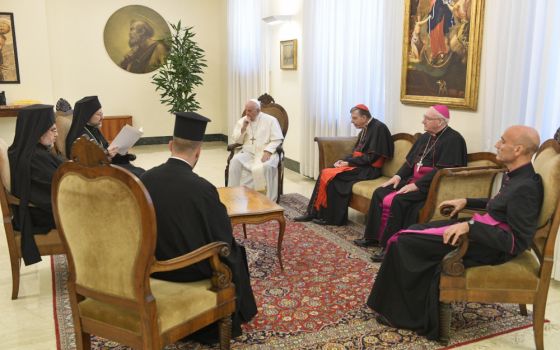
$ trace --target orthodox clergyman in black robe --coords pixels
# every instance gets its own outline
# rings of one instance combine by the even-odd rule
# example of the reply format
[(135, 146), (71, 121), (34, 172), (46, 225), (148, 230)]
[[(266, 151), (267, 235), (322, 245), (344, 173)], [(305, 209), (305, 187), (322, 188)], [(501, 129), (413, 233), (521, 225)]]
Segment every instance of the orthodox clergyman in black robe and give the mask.
[[(418, 214), (426, 199), (432, 179), (437, 171), (442, 168), (467, 166), (467, 150), (464, 138), (448, 125), (449, 117), (449, 112), (446, 106), (437, 105), (429, 108), (424, 117), (423, 123), (426, 131), (415, 143), (407, 155), (406, 160), (395, 176), (380, 187), (376, 189), (372, 197), (368, 214), (367, 223), (363, 239), (354, 241), (359, 245), (370, 245), (378, 243), (384, 248), (388, 239), (399, 230), (417, 222)], [(382, 260), (383, 252), (373, 256), (374, 261)]]
[(536, 130), (523, 126), (515, 126), (508, 129), (496, 145), (498, 159), (506, 165), (508, 170), (504, 177), (500, 191), (491, 199), (460, 199), (442, 202), (440, 206), (448, 205), (454, 207), (452, 215), (463, 208), (486, 209), (488, 214), (483, 215), (477, 214), (469, 221), (438, 221), (427, 224), (417, 224), (399, 232), (389, 240), (386, 256), (379, 270), (367, 303), (372, 308), (379, 313), (378, 321), (399, 328), (411, 329), (434, 340), (439, 338), (439, 319), (438, 315), (439, 295), (439, 282), (442, 260), (447, 253), (453, 250), (458, 237), (468, 232), (469, 246), (463, 260), (465, 267), (500, 264), (506, 262), (526, 250), (530, 246), (535, 232), (543, 198), (543, 189), (541, 177), (536, 173), (531, 163), (531, 157), (537, 149), (540, 141)]
[(14, 227), (21, 232), (22, 238), (21, 248), (24, 261), (26, 265), (42, 261), (33, 236), (35, 234), (45, 234), (55, 227), (51, 203), (51, 188), (52, 176), (63, 160), (51, 151), (57, 136), (53, 106), (49, 105), (32, 105), (21, 110), (18, 115), (14, 140), (8, 151), (11, 175), (11, 193), (20, 199), (20, 205), (14, 208)]
[[(173, 140), (170, 145), (172, 155), (167, 162), (144, 173), (141, 178), (152, 199), (156, 214), (158, 232), (156, 250), (156, 259), (163, 260), (174, 258), (216, 241), (223, 241), (231, 246), (231, 254), (222, 260), (232, 270), (232, 278), (236, 288), (236, 311), (233, 316), (233, 336), (241, 335), (241, 323), (248, 322), (257, 313), (257, 309), (251, 286), (245, 248), (237, 243), (232, 234), (232, 226), (225, 207), (220, 201), (216, 188), (211, 183), (192, 172), (198, 158), (206, 125), (209, 120), (195, 113), (188, 113), (177, 113)], [(152, 277), (171, 281), (195, 281), (209, 278), (213, 275), (209, 263), (205, 261), (176, 271), (156, 273)], [(218, 324), (214, 324), (194, 334), (191, 338), (206, 343), (218, 342)]]
[(372, 117), (366, 105), (359, 104), (351, 109), (352, 123), (356, 128), (361, 129), (352, 154), (334, 163), (334, 167), (323, 169), (317, 181), (305, 215), (295, 218), (295, 221), (313, 221), (319, 224), (338, 225), (346, 225), (348, 214), (347, 210), (352, 192), (352, 187), (356, 182), (378, 178), (381, 174), (381, 168), (385, 160), (393, 158), (394, 144), (389, 130), (384, 123)]
[(66, 139), (66, 153), (69, 158), (71, 154), (71, 148), (74, 141), (83, 135), (89, 139), (93, 140), (103, 148), (111, 159), (111, 163), (122, 167), (130, 171), (137, 176), (140, 176), (145, 170), (131, 164), (130, 161), (135, 159), (135, 155), (129, 154), (121, 155), (117, 153), (117, 149), (109, 148), (109, 144), (103, 135), (100, 130), (103, 118), (103, 114), (99, 100), (97, 96), (87, 96), (76, 102), (73, 113), (72, 123)]

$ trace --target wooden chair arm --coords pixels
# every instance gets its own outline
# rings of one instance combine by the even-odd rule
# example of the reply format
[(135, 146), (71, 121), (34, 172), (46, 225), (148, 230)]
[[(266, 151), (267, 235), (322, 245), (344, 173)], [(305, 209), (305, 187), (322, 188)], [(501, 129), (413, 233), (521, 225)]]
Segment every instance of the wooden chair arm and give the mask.
[(240, 147), (243, 145), (239, 143), (234, 143), (232, 144), (228, 144), (227, 146), (227, 150), (228, 152), (232, 152), (233, 151), (239, 147)]
[(450, 252), (443, 258), (442, 263), (442, 273), (451, 276), (460, 276), (464, 274), (465, 268), (463, 262), (463, 258), (468, 248), (469, 244), (468, 233), (467, 233), (459, 237), (457, 244), (457, 248)]
[(318, 143), (319, 157), (319, 170), (321, 170), (328, 167), (332, 167), (332, 165), (335, 161), (343, 158), (348, 155), (352, 153), (353, 147), (357, 139), (356, 137), (315, 137), (314, 140)]
[[(467, 167), (447, 168), (441, 169), (437, 172), (432, 180), (425, 204), (419, 214), (418, 223), (424, 223), (432, 220), (436, 211), (437, 206), (444, 200), (472, 197), (488, 197), (491, 195), (492, 183), (496, 174), (504, 172), (506, 168), (499, 166), (480, 166), (476, 167)], [(465, 192), (470, 186), (455, 186), (451, 189), (443, 189), (444, 182), (455, 180), (468, 181), (469, 178), (485, 177), (484, 176), (490, 177), (492, 181), (487, 182), (487, 188), (480, 188), (481, 194), (469, 193)], [(442, 194), (443, 190), (447, 191)]]
[(193, 251), (175, 258), (162, 261), (155, 261), (151, 267), (150, 273), (171, 271), (190, 266), (204, 260), (209, 259), (210, 264), (213, 271), (212, 281), (212, 285), (215, 290), (226, 288), (231, 284), (231, 272), (228, 266), (222, 263), (219, 258), (220, 256), (224, 257), (229, 255), (230, 251), (229, 245), (224, 242), (212, 242)]
[[(17, 197), (8, 192), (6, 192), (7, 201), (9, 205), (19, 206), (20, 204), (20, 199)], [(36, 207), (33, 203), (29, 202), (28, 205), (28, 207)]]

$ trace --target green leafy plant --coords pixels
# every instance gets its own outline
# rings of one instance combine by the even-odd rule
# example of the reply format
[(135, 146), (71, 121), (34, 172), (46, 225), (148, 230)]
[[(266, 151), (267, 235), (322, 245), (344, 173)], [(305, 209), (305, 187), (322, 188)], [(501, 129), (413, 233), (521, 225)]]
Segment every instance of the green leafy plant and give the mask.
[(192, 30), (193, 27), (182, 27), (180, 20), (177, 25), (170, 23), (172, 29), (172, 33), (170, 37), (165, 40), (170, 49), (165, 63), (160, 66), (156, 74), (152, 76), (152, 81), (156, 86), (156, 91), (160, 91), (161, 102), (171, 107), (168, 112), (197, 111), (200, 107), (196, 99), (195, 87), (200, 85), (204, 82), (201, 76), (203, 72), (203, 67), (207, 67), (203, 48), (202, 50), (192, 38), (196, 35)]

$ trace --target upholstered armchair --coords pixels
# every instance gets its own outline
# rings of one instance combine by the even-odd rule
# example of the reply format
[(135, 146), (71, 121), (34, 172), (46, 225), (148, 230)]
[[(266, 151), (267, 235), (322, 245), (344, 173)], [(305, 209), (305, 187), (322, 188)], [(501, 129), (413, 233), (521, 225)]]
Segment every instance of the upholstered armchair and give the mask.
[(543, 328), (546, 304), (553, 262), (555, 242), (560, 223), (560, 146), (555, 140), (548, 140), (541, 146), (533, 164), (536, 171), (543, 178), (544, 198), (532, 247), (508, 262), (500, 265), (465, 268), (462, 262), (462, 258), (466, 252), (469, 244), (468, 235), (463, 236), (457, 249), (451, 252), (443, 259), (440, 283), (440, 339), (447, 344), (450, 336), (451, 303), (457, 301), (493, 303), (515, 303), (520, 305), (520, 310), (523, 315), (527, 315), (526, 304), (533, 304), (533, 326), (536, 348), (540, 350), (544, 349), (543, 336)]
[(65, 160), (69, 158), (66, 154), (66, 146), (65, 146), (68, 133), (71, 126), (72, 120), (72, 114), (65, 114), (58, 112), (57, 113), (55, 121), (57, 128), (58, 132), (58, 136), (55, 142), (55, 148), (59, 154), (63, 156)]
[[(20, 272), (22, 256), (21, 249), (21, 236), (20, 232), (15, 230), (12, 223), (13, 216), (13, 206), (19, 206), (19, 199), (10, 193), (11, 183), (10, 169), (6, 143), (0, 138), (0, 206), (2, 211), (4, 228), (6, 236), (12, 275), (12, 292), (11, 299), (18, 299), (20, 280)], [(59, 254), (64, 254), (64, 249), (57, 230), (53, 229), (46, 234), (38, 234), (34, 236), (37, 247), (41, 256), (45, 256)]]
[[(142, 183), (131, 173), (117, 166), (111, 165), (101, 148), (91, 141), (79, 137), (72, 147), (72, 161), (64, 163), (55, 174), (53, 181), (53, 206), (55, 217), (68, 258), (69, 274), (68, 286), (78, 349), (90, 349), (90, 335), (94, 334), (139, 349), (159, 349), (215, 322), (219, 322), (221, 349), (229, 349), (231, 334), (231, 315), (235, 309), (235, 287), (231, 281), (231, 270), (221, 262), (220, 257), (229, 254), (229, 246), (223, 242), (214, 242), (182, 256), (164, 261), (157, 261), (154, 255), (157, 235), (155, 212), (149, 195)], [(189, 283), (170, 282), (149, 278), (152, 273), (179, 269), (205, 260), (209, 262), (213, 271), (213, 278)]]
[[(278, 119), (284, 139), (287, 135), (289, 124), (288, 114), (282, 106), (276, 103), (273, 97), (266, 93), (257, 98), (261, 104), (261, 111)], [(278, 203), (283, 192), (284, 166), (284, 155), (283, 146), (282, 144), (277, 147), (276, 151), (279, 155), (278, 172), (278, 196), (277, 201)], [(236, 143), (228, 144), (227, 151), (230, 152), (225, 170), (225, 186), (228, 186), (229, 166), (231, 160), (235, 154), (241, 147), (243, 145)], [(242, 117), (245, 113), (243, 110)]]

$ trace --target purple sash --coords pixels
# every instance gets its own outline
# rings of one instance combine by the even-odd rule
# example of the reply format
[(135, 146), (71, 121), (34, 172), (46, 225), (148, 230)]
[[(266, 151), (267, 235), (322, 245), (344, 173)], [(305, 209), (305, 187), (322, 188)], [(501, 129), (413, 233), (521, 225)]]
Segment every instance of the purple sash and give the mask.
[[(382, 237), (386, 227), (390, 214), (392, 202), (394, 198), (397, 194), (397, 191), (393, 191), (384, 197), (380, 204), (381, 208), (381, 221), (377, 236), (377, 240), (380, 242), (382, 241)], [(429, 172), (434, 168), (432, 167), (423, 166), (419, 169), (415, 166), (413, 167), (414, 171), (413, 176), (407, 183), (408, 184), (413, 183)]]
[[(484, 224), (497, 227), (511, 234), (512, 234), (512, 245), (510, 253), (513, 254), (514, 249), (515, 237), (512, 231), (510, 226), (506, 223), (498, 221), (488, 214), (481, 215), (479, 214), (474, 214), (471, 220)], [(447, 228), (452, 225), (447, 225), (441, 227), (422, 229), (424, 230), (411, 230), (405, 229), (399, 231), (388, 240), (387, 245), (387, 250), (391, 244), (397, 241), (400, 235), (412, 233), (417, 234), (425, 234), (442, 236)]]

